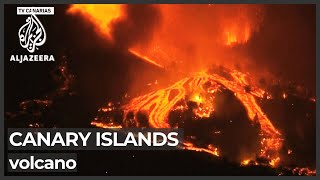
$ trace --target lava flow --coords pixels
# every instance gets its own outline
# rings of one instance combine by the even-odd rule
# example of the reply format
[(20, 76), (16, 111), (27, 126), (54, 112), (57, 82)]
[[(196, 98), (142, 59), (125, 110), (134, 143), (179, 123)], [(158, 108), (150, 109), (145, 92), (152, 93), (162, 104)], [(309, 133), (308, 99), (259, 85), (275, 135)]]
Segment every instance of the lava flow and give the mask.
[[(260, 125), (261, 129), (261, 143), (260, 156), (270, 160), (269, 165), (276, 166), (280, 160), (279, 153), (282, 143), (281, 133), (276, 129), (268, 118), (264, 113), (258, 104), (257, 98), (262, 98), (266, 93), (266, 92), (256, 87), (251, 87), (250, 91), (245, 88), (249, 86), (246, 75), (235, 70), (229, 72), (232, 78), (228, 79), (215, 73), (201, 72), (197, 73), (189, 77), (184, 78), (168, 87), (133, 99), (127, 104), (121, 107), (124, 111), (124, 125), (128, 120), (137, 127), (141, 126), (139, 121), (137, 119), (137, 113), (142, 112), (147, 114), (149, 126), (155, 128), (169, 128), (174, 126), (168, 120), (169, 113), (173, 111), (185, 111), (189, 109), (187, 102), (193, 102), (197, 105), (192, 110), (195, 119), (208, 118), (215, 113), (215, 106), (214, 102), (215, 94), (223, 89), (227, 89), (234, 93), (234, 96), (239, 99), (247, 111), (247, 114), (251, 121)], [(198, 147), (190, 142), (185, 142), (185, 149), (199, 151), (203, 151), (218, 156), (223, 153), (211, 144), (207, 147)], [(111, 124), (102, 123), (101, 121), (93, 121), (92, 124), (99, 127), (110, 128), (116, 127), (112, 121)], [(102, 108), (106, 111), (112, 111), (111, 107), (107, 108)], [(175, 128), (179, 128), (178, 124)], [(98, 117), (96, 120), (100, 120)]]

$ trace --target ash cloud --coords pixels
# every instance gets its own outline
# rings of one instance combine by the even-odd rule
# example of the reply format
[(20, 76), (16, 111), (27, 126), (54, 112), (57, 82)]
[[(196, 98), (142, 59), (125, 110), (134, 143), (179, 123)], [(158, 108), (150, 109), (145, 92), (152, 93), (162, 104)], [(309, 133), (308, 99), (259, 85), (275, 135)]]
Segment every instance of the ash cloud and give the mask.
[(154, 30), (161, 20), (161, 13), (159, 7), (151, 4), (145, 4), (143, 5), (126, 5), (122, 6), (124, 14), (121, 18), (117, 19), (112, 22), (112, 28), (111, 33), (114, 41), (116, 45), (122, 48), (127, 48), (131, 47), (137, 43), (148, 43), (148, 40), (153, 36)]

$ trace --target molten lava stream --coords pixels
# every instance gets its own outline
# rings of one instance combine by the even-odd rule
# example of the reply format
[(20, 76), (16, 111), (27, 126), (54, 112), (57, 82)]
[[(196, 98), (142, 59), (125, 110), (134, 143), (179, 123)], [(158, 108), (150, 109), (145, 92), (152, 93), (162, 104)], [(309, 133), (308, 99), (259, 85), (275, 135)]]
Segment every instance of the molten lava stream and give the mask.
[[(251, 92), (246, 92), (245, 88), (248, 84), (246, 79), (246, 75), (234, 70), (230, 72), (234, 80), (228, 80), (225, 78), (216, 74), (209, 74), (202, 72), (183, 79), (166, 88), (135, 98), (126, 105), (124, 105), (125, 115), (129, 112), (134, 112), (136, 113), (140, 111), (145, 112), (148, 114), (150, 126), (156, 128), (169, 128), (168, 119), (168, 115), (173, 109), (177, 103), (191, 93), (197, 92), (204, 93), (209, 93), (203, 87), (206, 82), (216, 82), (235, 93), (236, 97), (240, 100), (246, 109), (249, 117), (252, 121), (257, 120), (260, 124), (263, 137), (261, 141), (261, 156), (270, 159), (270, 165), (275, 167), (280, 160), (279, 153), (278, 153), (282, 145), (281, 133), (276, 129), (268, 118), (264, 113), (256, 101), (256, 97), (261, 98), (265, 92), (258, 88), (252, 88)], [(214, 155), (218, 155), (217, 150), (213, 151), (205, 148), (200, 148), (190, 145), (185, 147), (185, 149), (207, 152)], [(201, 97), (196, 97), (192, 100), (196, 102), (198, 101), (205, 105), (209, 115), (213, 110), (208, 101), (200, 98)], [(210, 91), (216, 91), (217, 84), (211, 87)], [(201, 114), (195, 114), (201, 118)], [(188, 107), (179, 107), (183, 109)]]
[(150, 59), (146, 56), (141, 55), (141, 54), (136, 51), (132, 50), (134, 49), (129, 49), (129, 52), (143, 60), (149, 63), (151, 63), (151, 64), (156, 66), (160, 68), (165, 68), (163, 66)]

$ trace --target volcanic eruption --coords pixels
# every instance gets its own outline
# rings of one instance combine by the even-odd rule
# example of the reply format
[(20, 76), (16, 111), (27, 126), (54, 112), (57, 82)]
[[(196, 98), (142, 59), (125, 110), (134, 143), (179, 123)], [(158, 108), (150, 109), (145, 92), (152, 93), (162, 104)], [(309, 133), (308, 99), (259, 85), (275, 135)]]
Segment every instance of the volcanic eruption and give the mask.
[[(181, 16), (176, 12), (180, 12), (184, 15), (188, 12), (197, 10), (195, 6), (173, 6), (165, 5), (161, 6), (149, 5), (138, 6), (122, 5), (103, 5), (99, 6), (91, 5), (72, 5), (67, 13), (81, 13), (97, 27), (97, 32), (110, 41), (125, 47), (130, 52), (144, 60), (162, 68), (167, 68), (169, 72), (173, 66), (187, 76), (167, 87), (135, 98), (122, 107), (124, 111), (124, 124), (133, 124), (137, 127), (141, 126), (136, 117), (139, 112), (146, 113), (149, 126), (155, 128), (181, 127), (181, 123), (169, 123), (169, 116), (171, 111), (187, 111), (192, 108), (192, 114), (196, 119), (209, 118), (214, 114), (216, 109), (214, 101), (216, 93), (225, 89), (231, 91), (244, 106), (251, 121), (261, 126), (262, 137), (260, 155), (270, 160), (270, 165), (276, 165), (280, 160), (278, 152), (281, 147), (281, 133), (275, 128), (256, 102), (256, 98), (261, 98), (266, 94), (262, 89), (251, 87), (245, 74), (235, 70), (226, 71), (230, 79), (208, 71), (205, 66), (213, 64), (213, 60), (209, 59), (218, 57), (221, 51), (226, 51), (224, 46), (228, 47), (237, 44), (243, 44), (247, 42), (253, 32), (258, 30), (258, 25), (263, 17), (263, 8), (259, 6), (210, 6), (200, 6), (217, 20), (204, 27), (197, 21), (192, 21), (192, 16)], [(218, 156), (220, 154), (218, 148), (212, 148), (211, 144), (205, 145), (208, 147), (197, 147), (189, 142), (185, 142), (186, 146), (184, 148), (192, 150), (205, 151)], [(189, 24), (186, 31), (181, 31), (181, 21)], [(93, 125), (105, 127), (110, 126), (93, 121)], [(213, 38), (204, 39), (203, 33), (209, 33)], [(195, 107), (189, 107), (187, 102), (195, 102)], [(198, 43), (193, 47), (186, 47), (187, 44)], [(199, 13), (198, 19), (207, 15)], [(202, 58), (197, 57), (199, 53), (203, 54)], [(234, 15), (225, 16), (233, 11)], [(208, 22), (208, 18), (200, 23)], [(171, 44), (172, 40), (179, 42)], [(197, 34), (190, 37), (191, 33)], [(212, 46), (211, 50), (206, 46)], [(143, 19), (147, 14), (148, 18)]]
[[(164, 82), (162, 86), (158, 86), (152, 91), (143, 93), (118, 105), (110, 102), (99, 110), (98, 114), (91, 124), (98, 127), (107, 128), (140, 127), (165, 128), (184, 128), (186, 136), (183, 149), (203, 151), (216, 156), (224, 156), (243, 165), (265, 165), (275, 167), (282, 163), (280, 152), (283, 147), (284, 136), (261, 107), (261, 100), (274, 98), (269, 92), (259, 87), (258, 78), (252, 76), (250, 72), (257, 73), (250, 68), (250, 61), (248, 56), (240, 53), (236, 49), (245, 45), (255, 33), (257, 33), (264, 18), (264, 5), (107, 5), (73, 5), (68, 9), (67, 14), (79, 14), (96, 27), (96, 32), (107, 41), (129, 52), (143, 60), (165, 70), (169, 74), (165, 77), (156, 77)], [(237, 151), (227, 151), (233, 146), (223, 145), (229, 140), (227, 136), (229, 124), (234, 124), (243, 131), (237, 131), (234, 127), (229, 130), (234, 132), (232, 139), (244, 144), (236, 147)], [(242, 72), (233, 65), (242, 64)], [(236, 119), (228, 114), (237, 113)], [(142, 86), (139, 82), (131, 87)], [(282, 98), (286, 98), (285, 92)], [(241, 140), (243, 133), (245, 138)], [(199, 7), (203, 11), (198, 11)], [(241, 112), (243, 117), (241, 122)]]
[[(108, 102), (98, 110), (97, 116), (91, 121), (91, 125), (101, 128), (129, 128), (136, 127), (167, 128), (183, 128), (185, 137), (181, 145), (181, 149), (208, 153), (218, 158), (225, 158), (242, 166), (265, 166), (275, 168), (283, 167), (287, 165), (283, 157), (284, 149), (288, 155), (292, 153), (292, 149), (286, 147), (286, 136), (275, 121), (265, 109), (265, 103), (276, 99), (265, 85), (267, 80), (261, 80), (260, 75), (266, 75), (269, 79), (276, 78), (266, 68), (256, 69), (252, 64), (251, 56), (246, 53), (245, 48), (250, 39), (257, 34), (264, 19), (265, 9), (264, 5), (165, 5), (120, 5), (112, 4), (104, 5), (74, 4), (67, 9), (67, 15), (78, 15), (94, 27), (98, 36), (113, 46), (163, 71), (165, 75), (155, 76), (154, 82), (147, 84), (150, 88), (137, 93), (133, 89), (146, 86), (143, 81), (138, 80), (132, 83), (122, 102)], [(295, 174), (304, 175), (314, 175), (315, 171), (305, 168), (296, 167), (288, 170)], [(60, 89), (61, 93), (70, 86), (69, 76), (65, 68), (61, 66), (60, 70), (65, 80)], [(288, 99), (288, 92), (281, 92), (281, 99)], [(308, 101), (314, 103), (316, 98), (307, 96)], [(31, 103), (21, 103), (22, 108)], [(48, 106), (45, 101), (44, 106)]]

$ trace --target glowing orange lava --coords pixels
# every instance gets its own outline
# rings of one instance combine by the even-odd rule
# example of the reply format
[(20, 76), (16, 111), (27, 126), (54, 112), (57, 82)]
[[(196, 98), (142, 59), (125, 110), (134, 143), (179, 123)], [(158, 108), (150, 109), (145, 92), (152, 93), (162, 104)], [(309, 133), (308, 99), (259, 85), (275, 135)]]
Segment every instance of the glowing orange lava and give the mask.
[[(125, 117), (128, 112), (145, 112), (148, 116), (149, 125), (154, 128), (170, 128), (168, 121), (168, 115), (182, 99), (189, 98), (186, 100), (196, 102), (199, 106), (194, 111), (195, 115), (199, 117), (209, 117), (211, 113), (214, 113), (214, 105), (211, 98), (205, 94), (213, 94), (219, 91), (221, 85), (235, 93), (235, 95), (242, 103), (246, 109), (249, 118), (253, 121), (258, 121), (261, 127), (261, 131), (262, 135), (261, 144), (260, 156), (270, 160), (269, 166), (277, 166), (280, 160), (279, 151), (282, 146), (282, 140), (280, 132), (276, 129), (256, 101), (257, 98), (262, 98), (265, 92), (257, 87), (252, 87), (249, 92), (245, 90), (245, 87), (249, 85), (247, 75), (234, 70), (229, 73), (233, 76), (233, 80), (229, 80), (217, 74), (209, 74), (205, 72), (200, 72), (189, 77), (184, 78), (168, 87), (133, 99), (127, 104), (123, 106)], [(203, 148), (197, 147), (191, 143), (184, 143), (185, 145), (184, 149), (206, 152), (219, 157), (219, 155), (224, 152), (219, 152), (217, 148)], [(97, 123), (99, 124), (93, 124), (99, 127), (108, 127), (108, 125)], [(180, 109), (188, 109), (184, 104), (176, 107)], [(243, 164), (250, 161), (246, 159)], [(209, 87), (204, 86), (209, 83)]]
[(136, 56), (141, 58), (141, 59), (146, 61), (147, 62), (152, 64), (161, 68), (163, 68), (163, 66), (155, 62), (147, 57), (142, 55), (135, 51), (131, 49), (128, 51), (130, 52)]

